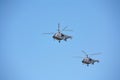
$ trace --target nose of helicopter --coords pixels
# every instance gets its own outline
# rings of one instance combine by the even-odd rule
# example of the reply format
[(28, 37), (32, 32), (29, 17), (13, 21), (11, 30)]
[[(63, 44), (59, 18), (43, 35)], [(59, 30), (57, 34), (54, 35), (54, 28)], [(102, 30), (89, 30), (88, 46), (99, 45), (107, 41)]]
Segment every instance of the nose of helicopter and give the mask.
[(82, 60), (82, 63), (84, 63), (84, 60)]
[(55, 39), (55, 35), (54, 35), (51, 37)]

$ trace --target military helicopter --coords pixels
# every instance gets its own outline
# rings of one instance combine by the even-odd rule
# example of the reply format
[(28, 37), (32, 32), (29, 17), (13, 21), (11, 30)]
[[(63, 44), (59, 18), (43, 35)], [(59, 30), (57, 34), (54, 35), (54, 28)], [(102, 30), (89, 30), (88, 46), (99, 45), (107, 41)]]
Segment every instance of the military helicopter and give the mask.
[(88, 64), (93, 64), (93, 66), (96, 61), (98, 64), (99, 60), (93, 59), (90, 57), (88, 56), (91, 55), (97, 55), (101, 53), (91, 54), (88, 55), (85, 51), (82, 50), (82, 51), (86, 56), (87, 57), (75, 56), (73, 57), (78, 58), (83, 58), (82, 62), (83, 64), (87, 64), (88, 67), (90, 65)]
[[(90, 64), (94, 64), (96, 61), (98, 64), (99, 60), (97, 60), (90, 58), (86, 52), (82, 50), (82, 51), (86, 56), (87, 57), (83, 58), (82, 62), (83, 64), (87, 64), (88, 67), (89, 65)], [(101, 53), (97, 53), (95, 54), (88, 54), (91, 55), (96, 55)]]
[(43, 33), (46, 34), (55, 34), (51, 37), (53, 37), (53, 39), (58, 40), (59, 44), (61, 41), (61, 40), (68, 41), (66, 40), (70, 38), (71, 40), (72, 38), (73, 37), (62, 33), (62, 31), (72, 31), (70, 30), (66, 30), (67, 27), (65, 27), (61, 32), (60, 28), (60, 24), (58, 24), (58, 29), (56, 33)]

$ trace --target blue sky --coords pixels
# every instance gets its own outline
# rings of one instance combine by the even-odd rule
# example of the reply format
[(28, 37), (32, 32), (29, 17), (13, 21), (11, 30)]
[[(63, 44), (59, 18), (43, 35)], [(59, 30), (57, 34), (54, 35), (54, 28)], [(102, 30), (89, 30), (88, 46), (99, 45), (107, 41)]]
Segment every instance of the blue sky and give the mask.
[[(120, 65), (119, 59), (120, 53), (120, 38), (119, 34), (120, 28), (120, 1), (118, 0), (62, 0), (58, 1), (52, 0), (14, 0), (8, 1), (10, 0), (0, 0), (0, 38), (1, 36), (0, 42), (1, 46), (0, 47), (0, 80), (89, 80), (116, 80), (120, 79), (119, 73), (120, 73), (119, 69)], [(60, 43), (52, 39), (52, 35), (44, 35), (41, 33), (50, 32), (56, 32), (58, 23), (60, 23), (62, 28), (68, 25), (68, 28), (73, 30), (73, 32), (62, 32), (73, 36), (73, 40), (68, 40), (67, 42), (63, 41)], [(86, 66), (81, 63), (82, 58), (73, 58), (73, 56), (85, 56), (80, 50), (84, 50), (89, 53), (94, 53), (101, 52), (101, 55), (92, 56), (92, 58), (99, 59), (101, 63), (97, 63), (94, 65)]]

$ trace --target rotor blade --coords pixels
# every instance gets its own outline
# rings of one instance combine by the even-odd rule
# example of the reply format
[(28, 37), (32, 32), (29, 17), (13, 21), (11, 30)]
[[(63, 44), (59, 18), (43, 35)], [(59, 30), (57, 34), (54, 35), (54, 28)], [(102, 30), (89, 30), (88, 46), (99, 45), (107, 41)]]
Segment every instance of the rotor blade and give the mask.
[(63, 30), (66, 31), (72, 31), (74, 30), (66, 29), (68, 30)]
[(100, 55), (102, 53), (94, 53), (92, 54), (87, 54), (90, 55)]
[(60, 23), (58, 23), (58, 32), (60, 32)]
[(82, 52), (86, 55), (88, 55), (83, 49)]
[(45, 34), (55, 34), (52, 32), (48, 33), (42, 33)]
[(63, 28), (62, 31), (64, 31), (67, 27), (67, 26)]
[(69, 27), (67, 26), (63, 28), (62, 31), (74, 31), (70, 29), (66, 29)]
[(73, 56), (73, 58), (83, 58), (85, 57), (77, 56)]

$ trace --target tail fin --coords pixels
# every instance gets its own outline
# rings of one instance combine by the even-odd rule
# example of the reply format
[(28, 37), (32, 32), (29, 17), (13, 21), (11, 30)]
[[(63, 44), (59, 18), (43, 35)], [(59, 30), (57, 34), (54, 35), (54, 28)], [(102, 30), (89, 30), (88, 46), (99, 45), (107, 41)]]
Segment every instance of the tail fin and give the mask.
[(99, 60), (96, 60), (94, 61), (99, 63)]
[(72, 36), (68, 36), (68, 38), (72, 39)]

